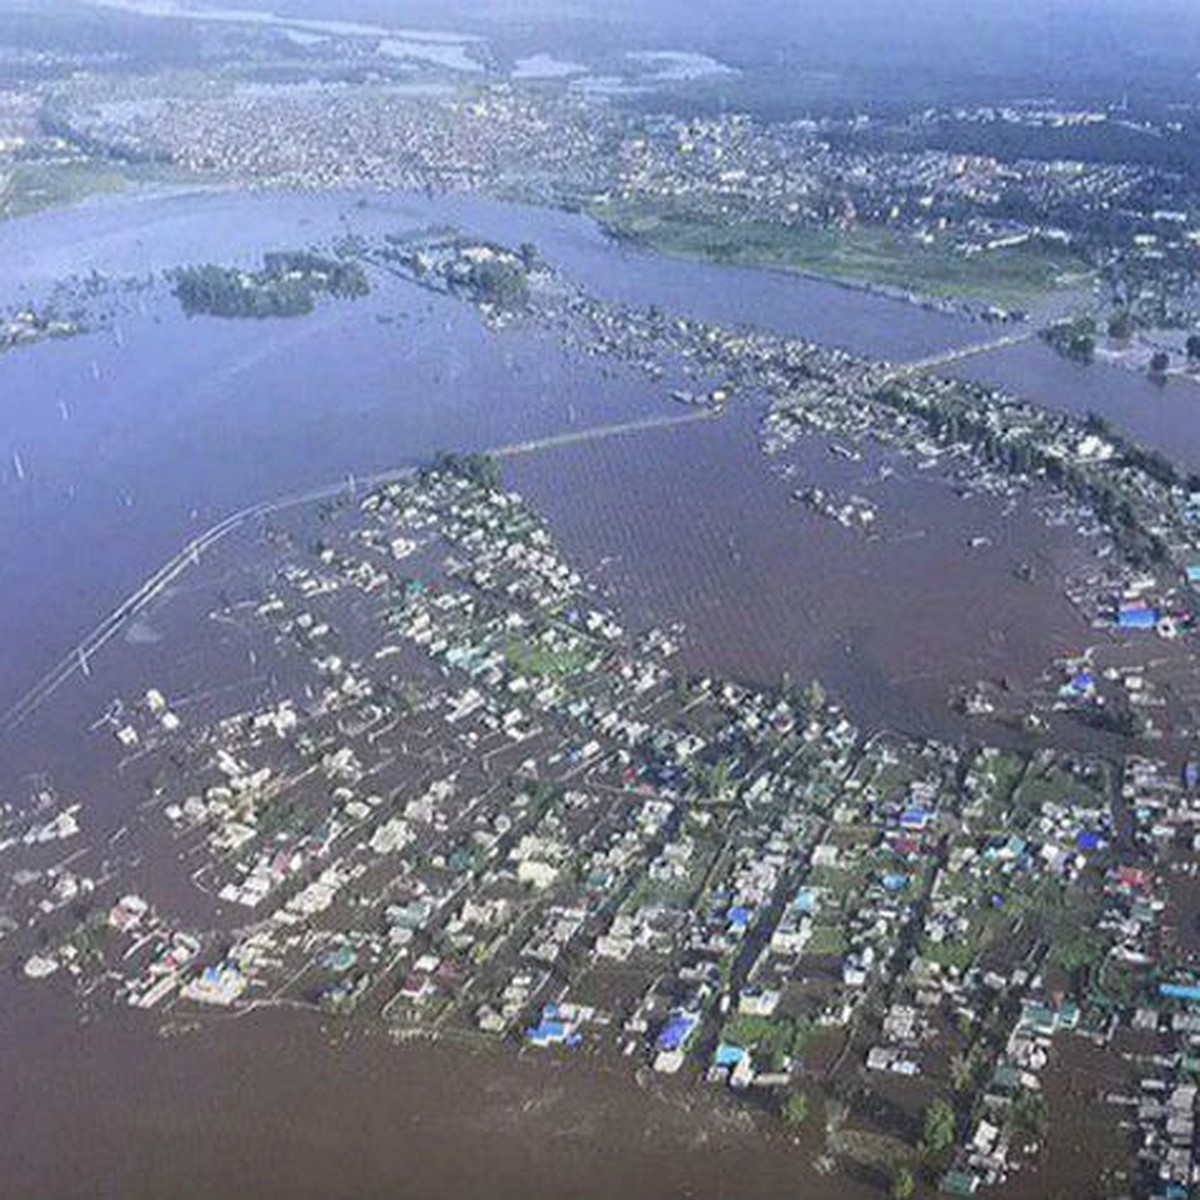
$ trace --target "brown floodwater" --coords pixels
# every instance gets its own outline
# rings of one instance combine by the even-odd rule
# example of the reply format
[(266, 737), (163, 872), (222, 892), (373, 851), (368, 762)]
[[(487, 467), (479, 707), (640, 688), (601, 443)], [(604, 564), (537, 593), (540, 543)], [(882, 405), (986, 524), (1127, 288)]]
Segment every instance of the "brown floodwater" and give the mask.
[[(323, 1027), (311, 1015), (273, 1011), (161, 1037), (158, 1015), (77, 1008), (57, 980), (37, 988), (11, 973), (0, 979), (0, 1117), (5, 1135), (0, 1197), (129, 1200), (224, 1196), (311, 1198), (820, 1198), (847, 1200), (880, 1193), (859, 1180), (814, 1173), (815, 1129), (799, 1147), (716, 1092), (681, 1081), (640, 1084), (629, 1063), (470, 1051), (448, 1043), (394, 1045), (378, 1032)], [(422, 459), (438, 446), (479, 447), (662, 411), (664, 388), (583, 366), (535, 331), (494, 336), (449, 302), (382, 287), (360, 310), (331, 306), (305, 325), (266, 330), (150, 312), (127, 322), (122, 342), (98, 335), (17, 355), (4, 365), (14, 423), (4, 455), (20, 450), (28, 478), (0, 470), (0, 523), (7, 551), (0, 691), (13, 698), (185, 538), (237, 506), (358, 471)], [(757, 449), (758, 411), (748, 403), (719, 421), (562, 448), (506, 463), (506, 477), (544, 514), (569, 555), (632, 627), (684, 623), (682, 667), (772, 686), (819, 676), (861, 724), (959, 736), (991, 734), (951, 710), (953, 691), (980, 678), (1035, 679), (1054, 656), (1080, 648), (1089, 632), (1051, 580), (1078, 549), (1068, 531), (1047, 529), (1023, 506), (1008, 514), (996, 499), (954, 500), (944, 479), (872, 456), (857, 465), (833, 458), (819, 438), (780, 457), (796, 474), (784, 480)], [(250, 529), (97, 657), (90, 680), (78, 680), (0, 747), (0, 800), (23, 802), (44, 770), (65, 798), (83, 802), (88, 871), (122, 851), (106, 837), (139, 814), (148, 792), (136, 768), (115, 776), (112, 733), (91, 729), (111, 698), (162, 686), (186, 715), (269, 691), (237, 633), (208, 616), (257, 544)], [(533, 239), (562, 253), (577, 278), (625, 301), (681, 303), (721, 320), (749, 296), (783, 328), (890, 354), (966, 341), (970, 329), (840, 290), (826, 315), (828, 293), (811, 284), (679, 264), (635, 263), (654, 288), (634, 294), (629, 259), (575, 222), (549, 218), (552, 227)], [(227, 257), (226, 233), (170, 204), (152, 229), (103, 209), (98, 233), (81, 216), (59, 217), (117, 273), (163, 266), (150, 251), (189, 229), (191, 257)], [(878, 529), (867, 537), (812, 514), (789, 495), (808, 483), (869, 497), (880, 509)], [(188, 875), (164, 837), (124, 876), (166, 902), (186, 903)], [(299, 202), (238, 234), (237, 258), (314, 235)], [(1086, 1195), (1087, 1152), (1056, 1155), (1021, 1195)], [(507, 212), (473, 215), (493, 237), (529, 227)], [(25, 275), (55, 266), (45, 247), (26, 255)], [(1033, 584), (1017, 583), (1012, 570), (1025, 560), (1042, 565)], [(59, 245), (62, 229), (49, 219), (39, 227), (49, 248)]]
[[(1056, 655), (1079, 649), (1092, 632), (1053, 581), (1081, 549), (1070, 530), (1047, 527), (1024, 502), (1009, 513), (995, 497), (956, 498), (946, 480), (893, 460), (894, 475), (880, 480), (877, 456), (852, 464), (832, 455), (822, 439), (802, 443), (780, 459), (797, 468), (787, 480), (770, 471), (753, 435), (758, 414), (749, 405), (722, 420), (552, 450), (510, 466), (512, 483), (547, 517), (569, 556), (589, 565), (590, 573), (635, 627), (684, 622), (684, 668), (773, 687), (818, 677), (862, 725), (951, 738), (1001, 736), (1001, 730), (960, 717), (950, 705), (957, 692), (983, 678), (1031, 684)], [(879, 516), (869, 536), (817, 515), (791, 497), (794, 490), (814, 483), (844, 494), (861, 494), (877, 505)], [(1042, 567), (1031, 584), (1014, 578), (1021, 561)], [(987, 538), (987, 544), (972, 549), (971, 538)]]
[(143, 1014), (106, 1014), (84, 1025), (72, 1018), (70, 1005), (27, 990), (14, 997), (7, 986), (0, 1014), (0, 1037), (8, 1048), (18, 1039), (23, 1053), (7, 1056), (0, 1101), (6, 1151), (0, 1197), (72, 1200), (200, 1200), (222, 1195), (284, 1200), (516, 1198), (665, 1200), (672, 1197), (750, 1198), (825, 1197), (854, 1200), (872, 1193), (853, 1181), (818, 1176), (808, 1164), (811, 1154), (710, 1092), (679, 1082), (641, 1087), (622, 1066), (411, 1043), (397, 1046), (379, 1034), (321, 1029), (311, 1016), (275, 1012), (222, 1021), (162, 1038)]
[[(57, 983), (37, 988), (11, 977), (0, 982), (0, 1036), (9, 1049), (0, 1097), (8, 1153), (0, 1196), (161, 1198), (236, 1195), (301, 1198), (805, 1197), (851, 1200), (879, 1193), (878, 1182), (815, 1172), (819, 1128), (797, 1144), (727, 1095), (684, 1080), (641, 1080), (627, 1061), (472, 1050), (450, 1042), (393, 1044), (379, 1029), (323, 1023), (309, 1014), (273, 1010), (177, 1031), (159, 1015), (85, 1007), (86, 1022)], [(964, 733), (947, 700), (952, 687), (988, 672), (1036, 672), (1079, 633), (1079, 618), (1048, 582), (1016, 586), (1011, 563), (1034, 554), (1051, 563), (1070, 552), (1070, 539), (1021, 510), (1006, 516), (995, 499), (952, 500), (945, 482), (895, 463), (896, 475), (880, 480), (877, 460), (846, 464), (817, 443), (789, 452), (792, 479), (770, 472), (755, 440), (757, 414), (749, 407), (724, 419), (548, 451), (506, 463), (507, 480), (544, 514), (567, 552), (633, 627), (684, 622), (685, 668), (773, 685), (819, 673), (863, 722)], [(255, 527), (227, 543), (94, 661), (91, 677), (64, 691), (31, 722), (11, 761), (32, 772), (54, 743), (74, 746), (55, 761), (55, 783), (65, 795), (87, 799), (91, 841), (138, 816), (146, 792), (135, 767), (113, 776), (116, 751), (109, 731), (86, 732), (111, 696), (163, 686), (188, 720), (233, 707), (270, 685), (250, 663), (244, 632), (210, 615), (223, 601), (254, 593), (271, 560)], [(814, 515), (788, 498), (801, 481), (867, 494), (880, 506), (879, 533), (867, 538)], [(127, 876), (162, 903), (187, 908), (188, 875), (162, 837)], [(1077, 1151), (1049, 1162), (1019, 1195), (1075, 1194), (1087, 1156)], [(1095, 1135), (1070, 1123), (1073, 1147)], [(969, 551), (970, 536), (990, 536), (992, 545)]]

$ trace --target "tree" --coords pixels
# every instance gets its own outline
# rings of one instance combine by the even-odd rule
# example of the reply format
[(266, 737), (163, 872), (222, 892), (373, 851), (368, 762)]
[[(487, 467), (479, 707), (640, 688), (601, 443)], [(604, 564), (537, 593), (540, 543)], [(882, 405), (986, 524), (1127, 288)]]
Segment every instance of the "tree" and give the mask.
[(497, 259), (488, 259), (471, 264), (466, 280), (467, 287), (475, 301), (488, 303), (505, 308), (517, 308), (525, 305), (529, 297), (529, 286), (525, 271), (516, 264)]
[(1151, 374), (1160, 376), (1165, 374), (1170, 364), (1170, 360), (1169, 355), (1164, 351), (1160, 350), (1155, 352), (1151, 358), (1149, 367)]
[(1133, 331), (1133, 318), (1127, 309), (1120, 309), (1110, 320), (1108, 326), (1108, 333), (1112, 338), (1122, 341), (1128, 341)]
[(437, 451), (431, 468), (425, 468), (426, 472), (457, 475), (483, 489), (496, 490), (500, 485), (501, 479), (499, 465), (493, 457), (486, 454)]
[(926, 1156), (934, 1160), (943, 1160), (956, 1142), (957, 1123), (954, 1109), (945, 1099), (937, 1098), (930, 1103), (925, 1113), (922, 1146)]
[(951, 1082), (955, 1092), (965, 1092), (971, 1084), (974, 1072), (974, 1064), (970, 1052), (957, 1053), (951, 1058), (949, 1066)]
[(721, 758), (714, 764), (701, 764), (698, 780), (700, 790), (706, 799), (716, 801), (726, 796), (732, 784), (732, 765), (727, 759)]
[(1081, 362), (1091, 362), (1094, 353), (1096, 326), (1094, 318), (1086, 315), (1072, 320), (1062, 321), (1043, 330), (1042, 335), (1053, 347), (1066, 356)]
[(1108, 951), (1108, 941), (1095, 925), (1082, 925), (1077, 929), (1064, 935), (1053, 944), (1050, 953), (1051, 960), (1075, 978), (1094, 968), (1104, 960)]
[(908, 1167), (900, 1166), (893, 1175), (890, 1191), (891, 1200), (910, 1200), (915, 1192), (915, 1180), (912, 1172)]
[(1041, 1140), (1045, 1137), (1047, 1126), (1047, 1114), (1043, 1097), (1037, 1093), (1024, 1093), (1017, 1099), (1009, 1113), (1009, 1123), (1013, 1132), (1031, 1139)]
[(802, 1126), (806, 1121), (809, 1115), (809, 1102), (806, 1093), (799, 1091), (790, 1093), (784, 1105), (784, 1119), (791, 1128), (796, 1129)]
[(1189, 335), (1186, 341), (1186, 352), (1189, 360), (1193, 362), (1200, 361), (1200, 333), (1194, 333)]

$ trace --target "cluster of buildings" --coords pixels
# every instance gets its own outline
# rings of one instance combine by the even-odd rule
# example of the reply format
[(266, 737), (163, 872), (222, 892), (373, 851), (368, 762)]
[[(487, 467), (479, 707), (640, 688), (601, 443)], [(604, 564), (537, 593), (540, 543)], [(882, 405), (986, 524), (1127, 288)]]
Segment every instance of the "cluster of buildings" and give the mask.
[[(1133, 203), (1151, 172), (1133, 165), (1028, 158), (1012, 162), (992, 155), (923, 147), (920, 138), (889, 138), (890, 124), (884, 119), (800, 121), (766, 125), (740, 113), (700, 119), (663, 114), (648, 119), (623, 143), (619, 177), (603, 198), (609, 202), (669, 203), (693, 214), (807, 227), (851, 227), (858, 224), (897, 229), (928, 245), (944, 239), (965, 256), (1042, 241), (1059, 247), (1086, 241), (1087, 227), (1097, 216)], [(887, 149), (888, 141), (911, 145)]]
[(28, 345), (50, 338), (70, 337), (82, 331), (81, 325), (76, 321), (31, 308), (23, 308), (7, 316), (0, 326), (0, 351)]
[(703, 117), (676, 115), (665, 100), (653, 113), (623, 111), (603, 90), (544, 80), (450, 79), (414, 83), (381, 76), (368, 81), (236, 86), (153, 75), (135, 80), (86, 75), (52, 87), (53, 106), (80, 145), (124, 160), (161, 159), (187, 171), (251, 184), (300, 188), (358, 187), (475, 190), (559, 205), (585, 205), (620, 232), (637, 231), (639, 221), (660, 216), (764, 230), (863, 231), (963, 259), (1017, 249), (1103, 268), (1108, 297), (1144, 324), (1184, 323), (1196, 314), (1196, 203), (1181, 175), (1140, 163), (1112, 162), (1081, 147), (1078, 156), (1006, 153), (997, 129), (1074, 130), (1094, 126), (1104, 115), (1033, 109), (926, 111), (906, 117), (765, 121), (740, 113)]
[(524, 89), (501, 83), (480, 87), (418, 87), (386, 81), (229, 89), (216, 82), (176, 94), (170, 78), (154, 77), (142, 85), (149, 103), (105, 102), (106, 81), (85, 81), (71, 107), (82, 136), (124, 157), (165, 158), (176, 167), (201, 174), (216, 173), (248, 184), (300, 188), (361, 187), (403, 189), (483, 190), (554, 202), (592, 190), (610, 168), (605, 148), (612, 126), (608, 108), (564, 90)]
[[(115, 877), (72, 892), (46, 911), (48, 942), (25, 960), (25, 975), (39, 979), (66, 965), (81, 987), (108, 987), (137, 1007), (299, 1005), (431, 1035), (505, 1040), (542, 1051), (625, 1055), (656, 1070), (764, 1094), (776, 1106), (805, 1089), (879, 1090), (915, 1111), (932, 1096), (954, 1095), (960, 1116), (944, 1184), (965, 1194), (1007, 1178), (1044, 1140), (1044, 1080), (1065, 1037), (1175, 1039), (1135, 1057), (1139, 1146), (1147, 1195), (1173, 1196), (1192, 1171), (1190, 1116), (1199, 959), (1163, 923), (1196, 849), (1199, 771), (1130, 759), (1119, 787), (1103, 761), (972, 749), (861, 731), (816, 688), (770, 691), (676, 671), (678, 629), (631, 633), (597, 597), (528, 504), (498, 486), (492, 461), (449, 455), (433, 468), (384, 487), (265, 547), (269, 584), (225, 605), (221, 620), (273, 665), (269, 689), (236, 693), (236, 711), (176, 708), (157, 687), (114, 719), (110, 749), (154, 780), (155, 836), (169, 836), (204, 903), (205, 922), (169, 920)], [(1118, 557), (1119, 533), (1158, 538), (1168, 555), (1136, 595), (1161, 610), (1169, 584), (1194, 583), (1196, 497), (1095, 430), (1011, 399), (783, 339), (601, 304), (567, 288), (533, 292), (529, 315), (602, 352), (652, 369), (663, 354), (678, 354), (703, 393), (774, 395), (762, 438), (769, 454), (814, 428), (850, 447), (869, 436), (1008, 496), (1042, 486), (1090, 532), (1125, 596), (1136, 568)], [(75, 896), (104, 900), (103, 919), (65, 916)], [(70, 832), (68, 809), (29, 828)], [(1081, 663), (1070, 682), (1086, 694), (1097, 678)], [(462, 244), (429, 267), (457, 270)]]
[[(1065, 1038), (1175, 1037), (1179, 1050), (1137, 1061), (1140, 1154), (1170, 1186), (1181, 1179), (1199, 962), (1164, 954), (1162, 889), (1194, 842), (1197, 770), (1173, 779), (1159, 764), (1131, 761), (1123, 784), (1101, 760), (962, 749), (883, 734), (867, 738), (815, 688), (774, 694), (670, 670), (678, 637), (670, 630), (632, 636), (596, 599), (530, 508), (488, 481), (486, 463), (465, 459), (379, 489), (329, 523), (311, 555), (281, 542), (269, 591), (232, 609), (253, 644), (273, 647), (282, 686), (250, 709), (165, 726), (163, 692), (123, 710), (120, 726), (137, 736), (113, 748), (158, 766), (157, 817), (187, 860), (215, 923), (191, 930), (137, 893), (116, 891), (100, 927), (67, 929), (25, 962), (33, 979), (69, 965), (80, 987), (108, 986), (137, 1008), (303, 1006), (431, 1035), (505, 1040), (540, 1052), (613, 1054), (784, 1104), (799, 1092), (883, 1092), (916, 1111), (935, 1095), (954, 1095), (960, 1116), (943, 1183), (963, 1195), (1002, 1181), (1037, 1152), (1046, 1135), (1045, 1079)], [(1112, 970), (1137, 979), (1119, 1004)], [(1116, 818), (1119, 802), (1133, 815), (1132, 834)]]

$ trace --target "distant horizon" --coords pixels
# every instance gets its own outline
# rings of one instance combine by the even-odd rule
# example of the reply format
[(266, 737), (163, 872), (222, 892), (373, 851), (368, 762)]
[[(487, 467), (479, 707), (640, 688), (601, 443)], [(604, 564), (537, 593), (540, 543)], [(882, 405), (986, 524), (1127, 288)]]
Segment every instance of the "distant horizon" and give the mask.
[[(721, 54), (741, 64), (791, 63), (877, 71), (931, 67), (947, 75), (980, 74), (1068, 80), (1079, 75), (1095, 78), (1184, 71), (1194, 81), (1200, 66), (1200, 6), (1180, 0), (849, 0), (834, 5), (821, 0), (761, 0), (738, 4), (727, 0), (609, 0), (601, 12), (577, 0), (210, 0), (132, 0), (131, 6), (197, 12), (212, 9), (270, 14), (285, 18), (358, 22), (486, 35), (504, 56), (557, 49), (686, 48)], [(0, 11), (31, 11), (25, 0), (0, 0)], [(89, 7), (95, 0), (61, 0), (66, 6)]]

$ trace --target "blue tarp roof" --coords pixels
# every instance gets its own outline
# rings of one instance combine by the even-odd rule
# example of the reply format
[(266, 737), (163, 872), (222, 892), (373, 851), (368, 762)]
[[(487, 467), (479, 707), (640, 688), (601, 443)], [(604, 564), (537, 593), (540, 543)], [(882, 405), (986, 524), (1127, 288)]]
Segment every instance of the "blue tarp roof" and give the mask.
[(1159, 989), (1162, 996), (1170, 998), (1194, 1001), (1200, 1001), (1200, 986), (1171, 983), (1161, 983)]
[(909, 880), (908, 875), (899, 873), (890, 873), (883, 876), (882, 881), (884, 888), (890, 891), (899, 891), (907, 887)]
[(719, 1066), (735, 1066), (745, 1057), (746, 1052), (742, 1047), (721, 1042), (718, 1046), (715, 1056), (715, 1063)]
[(676, 1013), (670, 1016), (656, 1043), (658, 1049), (668, 1051), (678, 1050), (683, 1047), (696, 1025), (698, 1019), (694, 1014)]
[(526, 1030), (526, 1036), (529, 1041), (536, 1043), (557, 1043), (572, 1047), (578, 1045), (582, 1039), (581, 1034), (569, 1028), (564, 1022), (556, 1020), (542, 1020), (538, 1025)]
[(1076, 845), (1078, 849), (1086, 851), (1097, 849), (1101, 843), (1101, 837), (1098, 832), (1080, 830), (1076, 837)]
[(1019, 858), (1024, 855), (1027, 849), (1027, 842), (1015, 833), (1006, 838), (998, 835), (990, 838), (984, 849), (984, 856), (987, 861), (992, 861), (1002, 854), (1006, 854), (1011, 858)]
[(810, 888), (803, 888), (798, 891), (792, 906), (798, 911), (808, 913), (815, 910), (816, 902), (816, 896), (814, 891)]
[(728, 913), (728, 922), (731, 928), (744, 929), (749, 923), (751, 914), (749, 909), (744, 906), (733, 906)]
[(1117, 624), (1119, 628), (1128, 629), (1144, 629), (1153, 628), (1159, 619), (1157, 610), (1149, 608), (1128, 608), (1119, 610), (1117, 618)]

